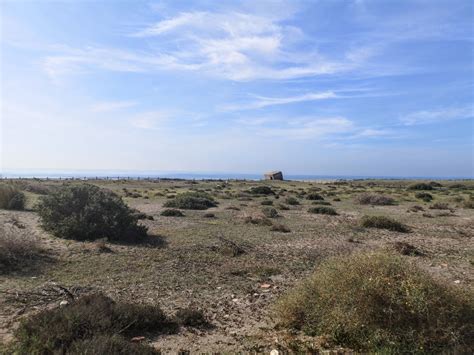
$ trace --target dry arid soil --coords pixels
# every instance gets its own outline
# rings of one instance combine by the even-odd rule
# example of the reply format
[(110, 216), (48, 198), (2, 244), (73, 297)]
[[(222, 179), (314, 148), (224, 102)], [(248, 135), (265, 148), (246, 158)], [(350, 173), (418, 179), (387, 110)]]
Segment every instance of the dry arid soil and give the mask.
[[(177, 334), (160, 336), (144, 334), (148, 343), (168, 354), (179, 351), (204, 352), (269, 351), (276, 348), (289, 349), (297, 342), (308, 343), (315, 348), (325, 346), (323, 340), (281, 330), (275, 322), (273, 306), (280, 295), (311, 273), (323, 259), (364, 250), (396, 249), (398, 242), (408, 243), (420, 253), (406, 256), (444, 282), (472, 290), (474, 275), (474, 209), (462, 205), (474, 192), (474, 181), (438, 181), (441, 185), (428, 192), (434, 197), (432, 202), (424, 202), (414, 196), (416, 192), (406, 188), (414, 181), (379, 180), (302, 182), (292, 181), (197, 181), (175, 180), (146, 181), (126, 180), (93, 180), (88, 182), (121, 194), (128, 205), (152, 217), (139, 221), (148, 227), (152, 242), (138, 245), (72, 241), (54, 237), (41, 230), (34, 206), (41, 194), (58, 185), (83, 183), (78, 181), (58, 181), (22, 180), (27, 187), (28, 211), (0, 211), (0, 226), (24, 238), (36, 239), (42, 250), (41, 256), (25, 262), (21, 270), (0, 274), (0, 341), (9, 342), (20, 319), (48, 307), (55, 307), (68, 298), (67, 292), (77, 295), (99, 291), (116, 300), (131, 302), (158, 304), (169, 314), (190, 306), (202, 310), (211, 325), (206, 328), (182, 328)], [(191, 190), (203, 190), (213, 195), (220, 204), (207, 210), (183, 210), (185, 217), (166, 217), (160, 215), (164, 203), (174, 195)], [(411, 232), (405, 233), (360, 227), (360, 218), (365, 215), (387, 215), (409, 226)], [(284, 224), (290, 232), (273, 231), (272, 226), (248, 223), (249, 217), (260, 218), (263, 200), (271, 200), (280, 217), (269, 219), (272, 224)], [(309, 213), (308, 209), (315, 206), (306, 197), (310, 191), (319, 193), (338, 212), (335, 216)], [(392, 196), (396, 204), (383, 206), (361, 205), (355, 202), (358, 195), (369, 192)], [(269, 185), (277, 195), (254, 196), (247, 193), (250, 187)], [(291, 205), (286, 202), (287, 197), (295, 197), (300, 204)], [(447, 209), (432, 209), (436, 203), (448, 204)], [(423, 208), (415, 212), (414, 205)], [(213, 212), (214, 217), (204, 216)]]

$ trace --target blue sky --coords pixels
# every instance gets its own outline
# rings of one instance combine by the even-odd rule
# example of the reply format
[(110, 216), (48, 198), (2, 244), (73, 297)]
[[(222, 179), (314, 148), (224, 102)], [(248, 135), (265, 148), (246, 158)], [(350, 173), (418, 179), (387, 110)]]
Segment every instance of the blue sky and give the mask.
[(474, 177), (474, 57), (474, 3), (469, 0), (392, 1), (386, 0), (302, 1), (25, 1), (1, 1), (1, 147), (3, 170), (46, 169), (136, 170), (255, 173), (276, 169), (293, 174), (399, 176), (455, 176)]

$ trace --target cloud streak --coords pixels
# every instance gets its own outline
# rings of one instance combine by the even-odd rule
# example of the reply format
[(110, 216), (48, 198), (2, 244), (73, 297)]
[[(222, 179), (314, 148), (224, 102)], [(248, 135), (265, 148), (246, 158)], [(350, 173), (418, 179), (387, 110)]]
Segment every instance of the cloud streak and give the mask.
[(455, 120), (464, 119), (474, 118), (474, 107), (445, 108), (434, 110), (424, 110), (411, 113), (405, 116), (400, 119), (403, 124), (409, 126), (427, 124), (431, 124), (435, 123)]

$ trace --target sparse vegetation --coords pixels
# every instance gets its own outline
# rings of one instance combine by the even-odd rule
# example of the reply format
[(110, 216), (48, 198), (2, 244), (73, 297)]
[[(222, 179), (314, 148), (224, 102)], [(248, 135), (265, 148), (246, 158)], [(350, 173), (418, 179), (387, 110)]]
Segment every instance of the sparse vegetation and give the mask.
[(385, 229), (392, 231), (402, 232), (404, 233), (409, 232), (409, 228), (405, 225), (389, 217), (383, 216), (364, 216), (361, 220), (361, 226), (366, 228), (370, 228)]
[(428, 208), (432, 209), (447, 210), (451, 209), (447, 203), (437, 202), (435, 203)]
[(313, 207), (308, 210), (309, 213), (316, 214), (332, 215), (336, 215), (338, 214), (334, 208), (323, 206), (319, 206), (317, 207)]
[(380, 194), (367, 193), (359, 194), (356, 198), (356, 203), (363, 205), (392, 205), (396, 202), (395, 201), (392, 197)]
[(313, 200), (311, 201), (318, 200), (324, 200), (323, 196), (319, 195), (321, 194), (316, 193), (312, 192), (314, 193), (310, 193), (306, 195), (306, 199), (309, 200)]
[(285, 199), (285, 202), (289, 205), (298, 205), (301, 203), (294, 197), (289, 197)]
[(291, 232), (290, 228), (286, 226), (283, 224), (275, 224), (271, 227), (271, 231), (281, 232), (283, 233), (287, 233)]
[(379, 252), (340, 257), (323, 263), (313, 275), (279, 302), (277, 310), (280, 321), (286, 327), (300, 329), (311, 335), (326, 335), (338, 344), (360, 351), (369, 351), (393, 353), (410, 352), (439, 352), (443, 349), (450, 351), (468, 349), (474, 344), (470, 335), (474, 313), (473, 302), (461, 290), (443, 285), (401, 257), (388, 253)]
[(178, 310), (175, 317), (178, 324), (186, 326), (199, 327), (203, 327), (208, 326), (208, 322), (203, 312), (200, 310), (190, 307)]
[(65, 186), (46, 196), (42, 197), (37, 207), (38, 213), (41, 218), (42, 227), (47, 231), (60, 238), (80, 240), (93, 240), (103, 238), (113, 241), (123, 240), (132, 241), (138, 241), (146, 236), (146, 227), (137, 224), (137, 218), (131, 209), (127, 207), (120, 197), (110, 191), (101, 189), (95, 185), (83, 184), (81, 185)]
[(266, 186), (258, 186), (250, 188), (249, 193), (253, 195), (274, 195), (275, 193), (270, 187)]
[(269, 200), (263, 200), (262, 202), (261, 200), (261, 205), (264, 205), (269, 206), (273, 205), (273, 201)]
[(218, 206), (212, 196), (204, 192), (186, 192), (177, 195), (171, 200), (166, 202), (163, 206), (168, 207), (183, 209), (198, 210), (205, 210), (212, 207)]

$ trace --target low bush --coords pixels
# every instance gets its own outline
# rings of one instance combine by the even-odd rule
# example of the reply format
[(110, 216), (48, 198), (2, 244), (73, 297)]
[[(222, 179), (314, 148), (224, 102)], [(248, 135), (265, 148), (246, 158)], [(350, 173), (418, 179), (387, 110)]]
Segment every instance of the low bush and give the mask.
[(26, 199), (24, 193), (20, 191), (17, 187), (11, 184), (0, 184), (0, 209), (17, 210), (24, 210)]
[(244, 218), (244, 222), (248, 224), (251, 224), (265, 226), (270, 226), (273, 224), (271, 220), (264, 216), (254, 215), (256, 216), (247, 216)]
[(408, 208), (407, 212), (415, 212), (424, 211), (424, 208), (421, 206), (415, 205)]
[(262, 213), (266, 216), (264, 217), (271, 218), (275, 218), (279, 216), (278, 213), (278, 212), (275, 208), (269, 207), (266, 207), (262, 208)]
[(216, 207), (217, 205), (216, 201), (214, 200), (212, 196), (204, 192), (187, 192), (176, 195), (172, 200), (166, 202), (163, 206), (168, 207), (183, 209), (198, 210), (205, 210), (212, 207)]
[(22, 229), (13, 227), (11, 228), (5, 225), (0, 227), (0, 275), (5, 274), (22, 269), (29, 266), (33, 262), (41, 255), (43, 251), (38, 242), (37, 239), (28, 234)]
[(320, 194), (316, 193), (310, 193), (306, 195), (306, 199), (309, 200), (324, 200), (324, 199)]
[(289, 205), (298, 205), (301, 203), (294, 197), (289, 197), (287, 198), (286, 198), (285, 202)]
[(102, 294), (95, 294), (85, 296), (64, 307), (45, 310), (22, 321), (15, 334), (18, 341), (18, 349), (21, 354), (40, 354), (67, 353), (70, 347), (74, 350), (74, 342), (87, 340), (99, 336), (112, 336), (118, 334), (129, 337), (142, 336), (144, 332), (152, 332), (156, 334), (175, 332), (177, 328), (176, 323), (168, 318), (159, 307), (150, 305), (141, 305), (122, 303), (117, 303)]
[(287, 233), (291, 232), (290, 228), (282, 224), (276, 224), (272, 226), (270, 230), (273, 231), (285, 233)]
[(469, 209), (474, 209), (474, 197), (471, 195), (469, 199), (464, 200), (463, 205), (464, 208)]
[(282, 204), (278, 204), (278, 208), (281, 210), (290, 210), (290, 208), (286, 205)]
[(182, 217), (186, 216), (179, 210), (177, 209), (165, 209), (159, 214), (162, 216), (166, 216), (171, 217), (169, 216), (176, 217)]
[(214, 218), (216, 217), (214, 213), (206, 213), (202, 216), (205, 218)]
[(367, 193), (363, 193), (363, 194), (357, 196), (355, 200), (357, 204), (366, 205), (393, 205), (395, 202), (393, 198), (392, 197), (380, 194)]
[(434, 188), (433, 186), (427, 183), (416, 183), (408, 186), (408, 189), (411, 190), (433, 190)]
[(200, 310), (189, 307), (191, 308), (186, 308), (178, 310), (175, 317), (178, 324), (186, 326), (197, 327), (204, 327), (209, 325), (209, 324), (203, 312)]
[(438, 203), (435, 203), (428, 208), (432, 209), (449, 210), (450, 208), (448, 204), (446, 203), (436, 202)]
[(330, 207), (322, 206), (318, 206), (320, 207), (313, 207), (308, 210), (309, 213), (316, 214), (333, 215), (337, 215), (337, 213), (335, 209)]
[(424, 201), (425, 202), (430, 202), (433, 198), (434, 197), (430, 194), (426, 192), (419, 192), (415, 194), (415, 197)]
[(459, 288), (440, 283), (424, 271), (402, 257), (391, 253), (377, 252), (334, 258), (322, 263), (313, 275), (281, 299), (277, 305), (276, 309), (281, 325), (293, 329), (299, 329), (310, 335), (324, 335), (337, 344), (363, 352), (388, 353), (439, 353), (444, 351), (448, 353), (469, 351), (474, 344), (472, 336), (474, 313), (472, 297)]
[(269, 206), (273, 205), (273, 201), (269, 200), (264, 200), (259, 204)]
[(393, 248), (398, 252), (403, 255), (412, 256), (420, 256), (424, 255), (424, 253), (416, 247), (411, 244), (404, 242), (399, 241), (394, 243), (393, 244)]
[(312, 201), (311, 205), (312, 204), (313, 205), (317, 205), (330, 206), (331, 204), (331, 203), (327, 201), (315, 200), (317, 201)]
[(250, 188), (249, 193), (255, 195), (274, 195), (275, 193), (270, 187), (266, 186), (258, 186)]
[(147, 228), (137, 224), (138, 218), (119, 196), (110, 191), (101, 189), (95, 185), (83, 184), (72, 186), (63, 186), (50, 194), (41, 198), (37, 206), (38, 213), (41, 219), (41, 225), (47, 231), (60, 238), (80, 240), (92, 240), (104, 238), (113, 241), (125, 240), (130, 241), (138, 241), (146, 236)]
[(383, 216), (363, 216), (361, 220), (361, 226), (366, 228), (370, 228), (385, 229), (392, 231), (405, 232), (403, 233), (409, 232), (409, 228), (405, 225), (389, 217)]

